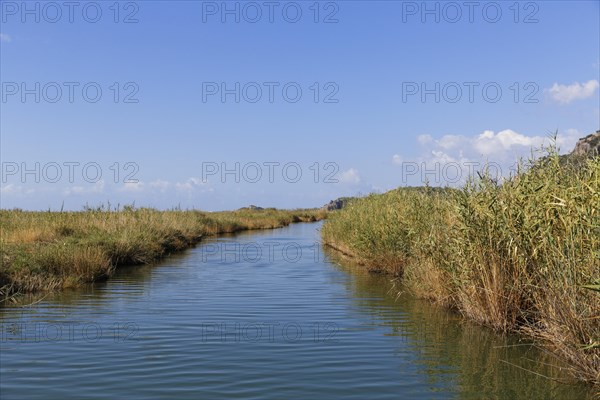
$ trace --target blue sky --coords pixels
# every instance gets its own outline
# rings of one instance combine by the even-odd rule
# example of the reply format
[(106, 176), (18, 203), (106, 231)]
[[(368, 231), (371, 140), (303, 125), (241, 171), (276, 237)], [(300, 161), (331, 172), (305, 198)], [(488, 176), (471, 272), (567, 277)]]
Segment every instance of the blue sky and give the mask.
[[(251, 204), (287, 208), (319, 206), (336, 197), (385, 191), (398, 186), (420, 184), (425, 180), (435, 185), (460, 184), (468, 172), (488, 159), (506, 174), (514, 161), (547, 141), (550, 133), (558, 131), (561, 151), (570, 151), (578, 137), (600, 130), (600, 1), (474, 2), (471, 10), (462, 2), (353, 1), (325, 2), (272, 2), (124, 1), (75, 2), (72, 10), (57, 2), (14, 2), (2, 1), (0, 33), (2, 208), (45, 209), (80, 209), (85, 204), (128, 204), (166, 208), (233, 209)], [(239, 173), (220, 174), (237, 168)]]

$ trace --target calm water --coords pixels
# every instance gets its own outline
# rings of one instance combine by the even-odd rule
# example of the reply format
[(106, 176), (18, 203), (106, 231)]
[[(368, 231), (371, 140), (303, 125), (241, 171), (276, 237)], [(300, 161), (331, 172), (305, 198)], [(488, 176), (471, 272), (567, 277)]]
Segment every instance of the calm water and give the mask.
[(218, 238), (153, 266), (123, 268), (111, 281), (80, 290), (64, 292), (46, 297), (21, 299), (30, 306), (11, 306), (0, 310), (2, 333), (0, 365), (0, 399), (209, 399), (218, 398), (270, 399), (343, 398), (367, 399), (386, 398), (427, 399), (436, 398), (579, 399), (592, 397), (587, 386), (562, 384), (541, 375), (561, 380), (566, 378), (552, 358), (512, 337), (503, 337), (463, 321), (454, 314), (405, 295), (396, 298), (386, 277), (371, 275), (322, 250), (317, 243), (320, 224), (296, 224), (283, 229)]

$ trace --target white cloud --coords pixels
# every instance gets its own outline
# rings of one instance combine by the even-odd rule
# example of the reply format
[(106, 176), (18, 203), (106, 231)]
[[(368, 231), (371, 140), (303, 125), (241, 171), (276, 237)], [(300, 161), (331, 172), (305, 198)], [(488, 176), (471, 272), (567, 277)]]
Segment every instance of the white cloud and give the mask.
[(185, 192), (191, 192), (200, 188), (202, 192), (211, 192), (214, 190), (209, 186), (208, 182), (204, 182), (199, 178), (191, 177), (183, 182), (177, 182), (173, 183), (165, 180), (159, 179), (147, 183), (142, 181), (125, 183), (117, 190), (121, 192), (137, 193), (146, 192), (155, 192), (166, 193), (168, 190), (173, 188), (178, 191)]
[(18, 186), (13, 184), (8, 184), (3, 187), (0, 187), (0, 195), (14, 195), (31, 194), (35, 192), (35, 190), (31, 188), (26, 188), (22, 186)]
[[(454, 159), (469, 158), (479, 158), (483, 157), (491, 159), (497, 159), (514, 158), (521, 155), (529, 154), (531, 148), (537, 148), (550, 143), (550, 137), (537, 135), (531, 136), (525, 135), (514, 131), (510, 129), (506, 129), (496, 133), (490, 130), (486, 130), (479, 134), (471, 136), (450, 134), (444, 135), (438, 139), (434, 139), (423, 141), (418, 137), (417, 139), (427, 151), (435, 157), (440, 157), (432, 153), (433, 151), (446, 153)], [(560, 147), (565, 146), (564, 150), (570, 151), (578, 137), (579, 133), (575, 130), (568, 130), (558, 136), (557, 143)]]
[(145, 186), (144, 182), (139, 181), (137, 182), (125, 182), (121, 188), (120, 187), (119, 191), (128, 192), (140, 192), (144, 190)]
[[(456, 148), (460, 146), (462, 141), (462, 137), (458, 135), (445, 135), (441, 138), (437, 142), (438, 145), (445, 149), (449, 149)], [(431, 141), (427, 142), (431, 144)]]
[(18, 187), (13, 184), (9, 184), (2, 187), (0, 187), (0, 194), (14, 194), (19, 192), (20, 191), (19, 188), (21, 187)]
[(351, 168), (341, 173), (339, 179), (341, 183), (353, 184), (357, 184), (360, 183), (361, 179), (359, 174), (357, 170), (353, 168)]
[(148, 190), (152, 190), (157, 191), (163, 193), (169, 189), (173, 185), (169, 182), (164, 180), (159, 179), (154, 181), (147, 183), (141, 181), (135, 182), (127, 182), (122, 185), (118, 190), (122, 192), (126, 192), (137, 193)]
[(587, 133), (583, 134), (575, 129), (566, 129), (563, 133), (558, 135), (556, 142), (560, 149), (560, 153), (566, 153), (571, 152), (574, 148), (578, 140), (583, 137), (587, 136)]
[[(166, 180), (158, 179), (147, 183), (141, 181), (124, 183), (118, 190), (122, 192), (138, 193), (146, 191), (156, 191), (164, 193), (171, 188), (181, 191), (191, 191), (200, 188), (207, 188), (209, 184), (203, 182), (198, 178), (190, 177), (185, 181), (172, 183)], [(207, 191), (212, 191), (212, 189), (208, 187)]]
[(179, 182), (175, 183), (175, 189), (183, 191), (191, 191), (200, 188), (206, 188), (206, 191), (212, 191), (213, 189), (208, 187), (208, 183), (203, 181), (199, 178), (190, 177), (184, 182)]
[[(401, 158), (396, 155), (392, 157), (393, 163), (401, 167), (400, 177), (402, 184), (417, 185), (427, 181), (434, 185), (454, 185), (463, 183), (470, 174), (482, 169), (489, 162), (499, 176), (507, 176), (516, 169), (516, 164), (520, 158), (528, 159), (531, 154), (532, 149), (538, 149), (551, 144), (551, 136), (527, 135), (508, 129), (498, 132), (487, 130), (475, 135), (444, 135), (437, 139), (417, 137), (422, 146), (422, 153), (410, 159)], [(579, 138), (585, 135), (574, 129), (567, 129), (557, 136), (556, 143), (561, 153), (570, 152)]]
[(417, 139), (419, 143), (423, 145), (432, 142), (433, 140), (432, 136), (427, 134), (423, 134), (425, 135), (421, 135), (417, 136)]
[(450, 155), (442, 151), (431, 150), (431, 154), (432, 156), (430, 161), (432, 162), (444, 164), (450, 163), (454, 163), (458, 162), (458, 160)]
[(100, 193), (104, 192), (105, 184), (103, 180), (100, 180), (95, 183), (89, 186), (74, 186), (66, 188), (63, 193), (66, 195), (71, 195), (75, 194), (76, 195), (92, 193)]
[(159, 192), (164, 192), (171, 186), (170, 182), (158, 179), (158, 180), (149, 183), (149, 187), (161, 191)]
[(494, 132), (489, 130), (483, 132), (475, 138), (470, 141), (479, 154), (486, 156), (500, 156), (516, 147), (525, 146), (528, 150), (533, 146), (539, 146), (545, 141), (545, 137), (535, 136), (526, 136), (513, 131), (509, 129), (494, 134)]
[(0, 33), (0, 42), (5, 42), (7, 43), (12, 42), (12, 36), (9, 35), (4, 33)]
[(570, 85), (564, 85), (556, 83), (550, 88), (546, 90), (552, 100), (562, 104), (568, 104), (574, 101), (588, 98), (593, 96), (596, 91), (600, 86), (599, 80), (590, 80), (582, 84), (578, 82), (576, 82)]

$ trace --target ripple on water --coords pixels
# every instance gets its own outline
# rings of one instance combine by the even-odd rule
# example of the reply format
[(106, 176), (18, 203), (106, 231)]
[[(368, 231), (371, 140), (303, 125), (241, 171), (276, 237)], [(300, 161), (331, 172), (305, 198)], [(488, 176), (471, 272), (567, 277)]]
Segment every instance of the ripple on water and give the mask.
[[(284, 229), (240, 234), (207, 241), (205, 245), (259, 245), (269, 242), (298, 245), (304, 255), (294, 263), (275, 252), (272, 260), (264, 257), (255, 261), (207, 256), (208, 249), (201, 246), (169, 258), (159, 265), (121, 268), (113, 279), (87, 288), (56, 293), (27, 308), (9, 307), (0, 310), (2, 333), (0, 369), (2, 399), (101, 399), (112, 398), (149, 399), (222, 398), (267, 399), (346, 398), (350, 399), (417, 398), (585, 398), (591, 396), (589, 388), (581, 385), (565, 386), (510, 365), (525, 366), (540, 374), (563, 378), (553, 361), (531, 347), (520, 346), (515, 337), (500, 337), (483, 328), (461, 321), (456, 315), (405, 295), (396, 300), (386, 277), (372, 275), (321, 249), (315, 262), (314, 244), (318, 239), (317, 224), (296, 224)], [(24, 302), (41, 300), (32, 297)]]

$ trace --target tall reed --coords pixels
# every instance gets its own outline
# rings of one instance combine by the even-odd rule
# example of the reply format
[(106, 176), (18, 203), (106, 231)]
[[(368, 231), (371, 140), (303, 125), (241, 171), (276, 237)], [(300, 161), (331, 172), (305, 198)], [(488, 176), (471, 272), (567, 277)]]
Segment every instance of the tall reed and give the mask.
[(357, 258), (371, 269), (380, 270), (401, 276), (404, 286), (417, 295), (440, 302), (481, 323), (502, 331), (520, 331), (539, 339), (551, 350), (571, 365), (573, 374), (579, 379), (600, 384), (600, 294), (584, 287), (600, 279), (600, 157), (572, 162), (560, 157), (554, 149), (548, 149), (548, 155), (523, 167), (518, 173), (500, 184), (485, 174), (470, 181), (460, 189), (402, 188), (380, 195), (373, 195), (356, 200), (340, 212), (333, 213), (322, 230), (324, 242)]

